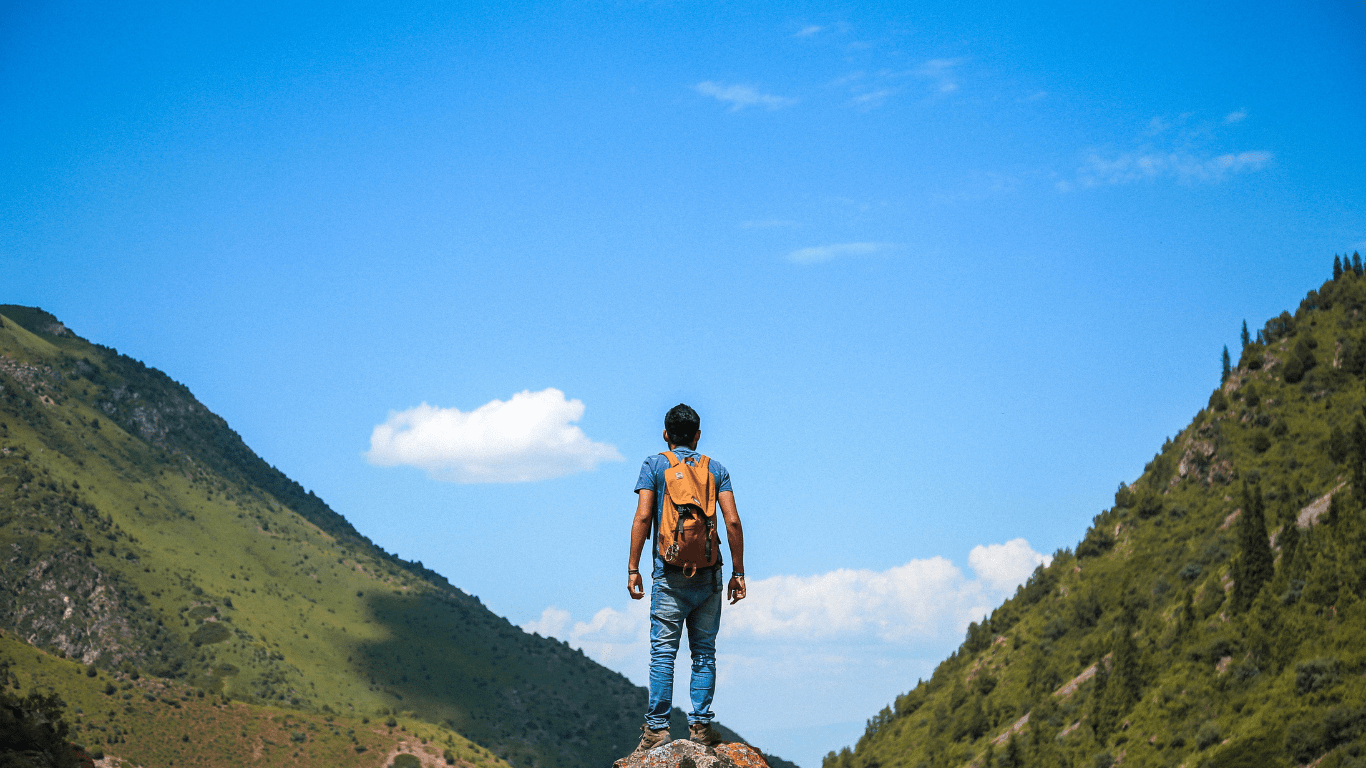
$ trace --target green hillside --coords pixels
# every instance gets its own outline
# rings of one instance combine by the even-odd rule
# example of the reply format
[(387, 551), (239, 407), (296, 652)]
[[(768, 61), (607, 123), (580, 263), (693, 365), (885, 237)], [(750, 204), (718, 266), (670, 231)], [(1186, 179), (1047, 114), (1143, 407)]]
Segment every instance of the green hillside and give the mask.
[[(605, 765), (633, 748), (645, 700), (645, 691), (557, 641), (527, 634), (420, 564), (407, 562), (379, 550), (318, 498), (257, 457), (225, 423), (199, 403), (183, 385), (113, 350), (82, 340), (42, 310), (0, 304), (0, 550), (0, 625), (13, 638), (90, 667), (102, 678), (161, 680), (215, 701), (319, 717), (389, 721), (420, 728), (472, 764), (495, 756), (514, 765), (559, 768)], [(87, 694), (53, 683), (58, 693), (75, 701)]]
[(827, 755), (824, 768), (916, 768), (920, 766), (1186, 766), (1366, 766), (1366, 480), (1366, 282), (1356, 256), (1346, 269), (1305, 298), (1293, 315), (1282, 312), (1246, 343), (1240, 360), (1190, 424), (1162, 446), (1135, 484), (1120, 487), (1113, 507), (1100, 513), (1074, 551), (1063, 550), (982, 623), (971, 625), (964, 644), (931, 675), (873, 718), (856, 747)]

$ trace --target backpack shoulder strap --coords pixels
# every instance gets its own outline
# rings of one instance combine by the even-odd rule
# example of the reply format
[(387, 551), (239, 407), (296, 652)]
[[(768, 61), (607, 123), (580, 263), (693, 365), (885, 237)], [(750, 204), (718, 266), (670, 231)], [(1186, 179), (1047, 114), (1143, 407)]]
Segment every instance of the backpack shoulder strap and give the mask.
[(670, 467), (677, 466), (680, 462), (679, 457), (671, 451), (668, 451), (659, 453), (668, 460)]

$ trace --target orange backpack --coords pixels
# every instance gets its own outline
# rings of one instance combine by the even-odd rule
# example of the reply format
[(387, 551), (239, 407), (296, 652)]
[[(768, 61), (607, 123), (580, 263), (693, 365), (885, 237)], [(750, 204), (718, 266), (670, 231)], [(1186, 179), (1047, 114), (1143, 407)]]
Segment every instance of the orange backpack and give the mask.
[(719, 556), (715, 509), (716, 491), (714, 478), (709, 469), (709, 457), (699, 454), (694, 465), (689, 464), (670, 451), (661, 453), (670, 461), (666, 474), (666, 486), (662, 504), (661, 526), (658, 538), (658, 551), (666, 563), (683, 568), (686, 576), (692, 577), (699, 567), (710, 567), (717, 563)]

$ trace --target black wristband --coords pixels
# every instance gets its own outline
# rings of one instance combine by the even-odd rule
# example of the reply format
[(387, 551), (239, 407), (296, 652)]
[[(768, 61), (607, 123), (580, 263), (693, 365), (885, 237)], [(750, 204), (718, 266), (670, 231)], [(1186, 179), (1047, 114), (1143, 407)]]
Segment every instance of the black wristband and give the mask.
[(639, 575), (639, 570), (635, 569), (628, 569), (628, 575)]
[(732, 574), (732, 578), (744, 578), (745, 574), (742, 572), (733, 572)]

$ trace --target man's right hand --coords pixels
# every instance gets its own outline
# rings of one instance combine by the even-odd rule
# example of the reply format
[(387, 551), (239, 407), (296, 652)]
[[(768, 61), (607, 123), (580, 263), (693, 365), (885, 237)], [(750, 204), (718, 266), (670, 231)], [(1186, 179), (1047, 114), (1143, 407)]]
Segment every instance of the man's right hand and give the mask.
[(638, 573), (628, 574), (628, 592), (632, 600), (638, 600), (643, 598), (644, 594), (642, 576)]

